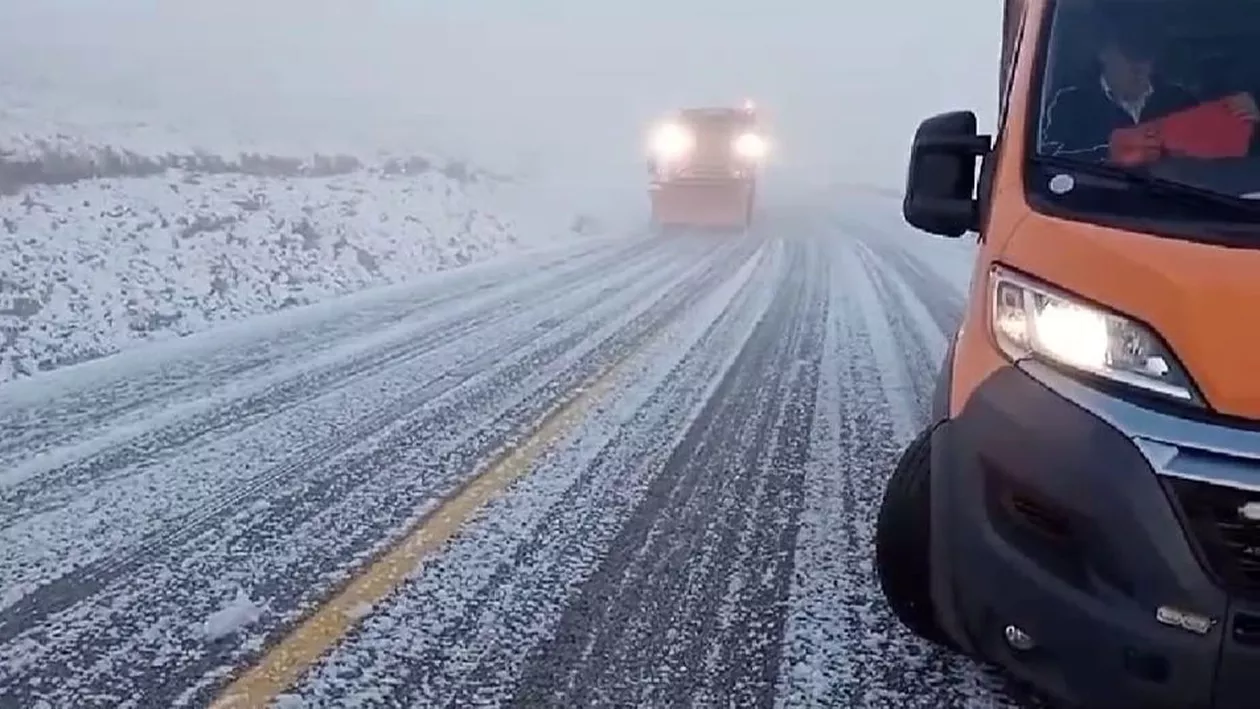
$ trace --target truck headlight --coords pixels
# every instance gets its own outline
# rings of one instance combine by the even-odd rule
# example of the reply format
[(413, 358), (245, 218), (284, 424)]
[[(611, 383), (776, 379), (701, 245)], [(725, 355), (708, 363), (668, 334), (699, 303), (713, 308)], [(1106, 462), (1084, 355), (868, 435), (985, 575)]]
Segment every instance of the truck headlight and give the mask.
[(741, 134), (734, 140), (733, 148), (737, 155), (743, 158), (753, 160), (758, 160), (764, 157), (768, 151), (768, 146), (764, 138), (754, 133), (749, 132)]
[(1203, 404), (1186, 371), (1158, 336), (1143, 325), (1123, 316), (1106, 311), (996, 266), (990, 273), (990, 317), (992, 330), (999, 347), (1012, 362), (1031, 357), (1185, 402)]
[(687, 155), (694, 148), (695, 138), (691, 131), (683, 126), (673, 122), (663, 124), (657, 127), (651, 136), (650, 147), (653, 154), (660, 159), (668, 161), (678, 159)]

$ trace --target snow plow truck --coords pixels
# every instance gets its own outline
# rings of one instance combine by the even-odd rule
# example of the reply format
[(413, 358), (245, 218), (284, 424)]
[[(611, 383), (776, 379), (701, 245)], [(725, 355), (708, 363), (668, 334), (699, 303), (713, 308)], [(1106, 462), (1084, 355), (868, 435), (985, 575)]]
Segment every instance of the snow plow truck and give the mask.
[(743, 231), (751, 224), (755, 202), (757, 173), (767, 152), (767, 142), (758, 127), (754, 105), (746, 101), (741, 107), (695, 108), (682, 109), (654, 126), (648, 141), (649, 198), (653, 225), (657, 230), (702, 229)]

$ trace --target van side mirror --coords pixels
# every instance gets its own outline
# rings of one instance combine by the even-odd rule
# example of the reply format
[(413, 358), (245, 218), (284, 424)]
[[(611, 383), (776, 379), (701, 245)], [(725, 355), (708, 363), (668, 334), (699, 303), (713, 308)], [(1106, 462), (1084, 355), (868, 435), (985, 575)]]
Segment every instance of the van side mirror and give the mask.
[(979, 205), (975, 195), (976, 181), (976, 160), (990, 151), (990, 137), (977, 134), (977, 115), (969, 110), (938, 114), (922, 122), (916, 132), (911, 151), (903, 207), (903, 216), (910, 225), (933, 234), (956, 238), (979, 228)]

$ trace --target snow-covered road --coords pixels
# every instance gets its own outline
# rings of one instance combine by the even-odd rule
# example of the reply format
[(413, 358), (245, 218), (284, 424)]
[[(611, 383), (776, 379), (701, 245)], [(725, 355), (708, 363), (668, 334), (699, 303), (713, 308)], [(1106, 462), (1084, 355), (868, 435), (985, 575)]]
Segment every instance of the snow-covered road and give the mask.
[[(0, 398), (0, 707), (204, 707), (247, 670), (283, 666), (272, 650), (359, 578), (382, 577), (380, 558), (445, 524), (455, 536), (384, 593), (364, 593), (345, 635), (312, 632), (300, 640), (316, 657), (265, 695), (285, 707), (586, 706), (1017, 707), (1001, 680), (962, 659), (924, 646), (894, 623), (878, 592), (871, 567), (873, 515), (898, 449), (924, 420), (938, 360), (962, 310), (962, 291), (896, 238), (837, 214), (783, 214), (752, 236), (588, 241), (265, 317), (3, 386)], [(499, 489), (463, 524), (460, 504), (475, 478)], [(534, 433), (559, 408), (569, 422)], [(538, 455), (502, 458), (530, 440)]]

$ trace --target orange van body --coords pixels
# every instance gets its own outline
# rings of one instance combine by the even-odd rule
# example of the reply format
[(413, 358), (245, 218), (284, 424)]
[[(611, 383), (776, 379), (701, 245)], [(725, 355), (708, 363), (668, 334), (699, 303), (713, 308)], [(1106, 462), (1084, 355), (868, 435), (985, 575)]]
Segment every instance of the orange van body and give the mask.
[[(1260, 250), (1222, 248), (1060, 219), (1035, 212), (1026, 200), (1023, 190), (1028, 106), (1035, 65), (1032, 51), (1023, 51), (1014, 66), (1003, 139), (995, 149), (999, 152), (989, 216), (977, 257), (976, 269), (954, 359), (950, 413), (961, 411), (975, 388), (1007, 363), (988, 328), (988, 271), (999, 262), (1153, 327), (1171, 345), (1198, 384), (1209, 405), (1220, 414), (1260, 421), (1260, 316), (1247, 313), (1249, 304), (1260, 304)], [(1027, 11), (1023, 16), (1023, 47), (1037, 47), (1047, 0), (1026, 0)]]
[[(996, 143), (980, 133), (976, 113), (962, 109), (926, 118), (914, 137), (902, 210), (907, 223), (945, 238), (978, 233), (979, 247), (961, 325), (945, 356), (928, 425), (905, 447), (886, 483), (875, 530), (875, 569), (885, 601), (898, 620), (920, 638), (998, 665), (1036, 691), (1067, 706), (1103, 709), (1255, 709), (1260, 700), (1260, 441), (1260, 200), (1260, 118), (1230, 97), (1254, 102), (1260, 83), (1260, 4), (1185, 0), (1006, 0)], [(1160, 64), (1198, 83), (1197, 91), (1158, 78)], [(1121, 147), (1138, 147), (1146, 162), (1120, 162)]]

